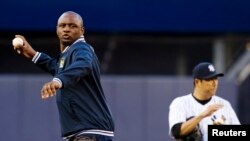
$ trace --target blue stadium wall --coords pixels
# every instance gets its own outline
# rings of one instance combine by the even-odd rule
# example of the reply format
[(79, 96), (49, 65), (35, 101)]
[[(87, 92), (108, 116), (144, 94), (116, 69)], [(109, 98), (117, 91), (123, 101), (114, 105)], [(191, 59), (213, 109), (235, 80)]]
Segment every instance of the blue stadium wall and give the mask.
[[(193, 82), (192, 78), (187, 77), (181, 78), (183, 77), (151, 76), (102, 76), (102, 82), (106, 96), (114, 117), (116, 126), (115, 137), (115, 141), (170, 141), (168, 126), (168, 120), (169, 104), (175, 97), (192, 92)], [(58, 112), (56, 106), (55, 97), (47, 100), (42, 100), (40, 97), (40, 91), (42, 86), (45, 82), (50, 81), (52, 77), (45, 75), (0, 75), (0, 110), (1, 114), (0, 119), (0, 141), (61, 141), (60, 134), (60, 128), (58, 116)], [(236, 85), (230, 82), (220, 79), (221, 83), (216, 94), (229, 100), (238, 114), (237, 100), (238, 102), (237, 94), (238, 90)]]
[(81, 14), (84, 18), (85, 24), (88, 31), (101, 32), (209, 32), (216, 33), (221, 32), (225, 33), (240, 32), (250, 32), (250, 12), (249, 8), (250, 2), (249, 0), (235, 0), (231, 1), (225, 0), (25, 0), (21, 1), (15, 0), (9, 1), (1, 1), (0, 15), (1, 19), (0, 26), (0, 30), (11, 31), (11, 30), (36, 31), (54, 31), (57, 22), (57, 18), (65, 11), (72, 10)]

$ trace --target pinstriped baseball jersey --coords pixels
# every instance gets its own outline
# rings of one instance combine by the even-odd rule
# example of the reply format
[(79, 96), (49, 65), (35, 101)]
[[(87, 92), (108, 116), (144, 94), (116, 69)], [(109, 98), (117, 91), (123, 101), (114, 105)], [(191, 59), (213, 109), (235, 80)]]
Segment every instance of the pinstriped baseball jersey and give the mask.
[(210, 105), (212, 104), (219, 103), (224, 105), (223, 107), (214, 113), (209, 117), (207, 117), (201, 120), (199, 124), (199, 127), (203, 137), (203, 141), (207, 141), (208, 135), (208, 125), (212, 125), (213, 123), (213, 118), (219, 118), (223, 116), (225, 117), (225, 124), (240, 124), (240, 123), (237, 116), (230, 103), (226, 100), (222, 98), (217, 96), (213, 96), (209, 102), (203, 105), (196, 100), (195, 99), (192, 95), (193, 94), (189, 94), (187, 95), (175, 98), (170, 105), (169, 110), (169, 127), (170, 135), (173, 137), (171, 130), (174, 125), (178, 123), (185, 122), (188, 118), (199, 115), (202, 112)]

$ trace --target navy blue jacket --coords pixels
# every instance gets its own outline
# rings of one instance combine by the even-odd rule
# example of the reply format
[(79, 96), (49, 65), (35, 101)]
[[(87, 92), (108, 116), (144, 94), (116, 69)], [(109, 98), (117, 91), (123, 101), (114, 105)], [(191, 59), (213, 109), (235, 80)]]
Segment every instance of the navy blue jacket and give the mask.
[(77, 132), (82, 130), (95, 129), (110, 131), (114, 131), (114, 124), (110, 110), (106, 103), (106, 100), (100, 80), (100, 75), (99, 62), (97, 57), (93, 49), (90, 45), (83, 41), (79, 41), (70, 46), (66, 51), (62, 53), (56, 58), (51, 58), (46, 54), (40, 53), (39, 57), (35, 63), (42, 69), (62, 81), (62, 88), (58, 90), (56, 95), (57, 105), (59, 112), (60, 121), (61, 125), (62, 136), (66, 136)]

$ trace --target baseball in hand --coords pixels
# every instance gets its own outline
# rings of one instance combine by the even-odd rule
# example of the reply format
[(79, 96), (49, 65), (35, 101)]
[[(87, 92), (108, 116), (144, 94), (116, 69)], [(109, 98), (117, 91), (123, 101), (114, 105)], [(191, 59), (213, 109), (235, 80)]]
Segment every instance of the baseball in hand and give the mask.
[(17, 37), (13, 39), (12, 42), (12, 43), (13, 44), (15, 51), (16, 49), (19, 54), (21, 53), (20, 50), (18, 50), (19, 47), (24, 45), (24, 43), (22, 39), (18, 37)]

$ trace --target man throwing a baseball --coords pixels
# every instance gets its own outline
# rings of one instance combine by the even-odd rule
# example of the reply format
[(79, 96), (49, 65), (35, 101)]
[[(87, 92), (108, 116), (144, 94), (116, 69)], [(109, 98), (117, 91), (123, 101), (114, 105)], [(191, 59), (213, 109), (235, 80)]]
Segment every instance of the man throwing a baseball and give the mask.
[(60, 41), (60, 48), (61, 52), (56, 58), (52, 58), (44, 53), (35, 51), (23, 36), (19, 35), (15, 36), (23, 40), (23, 44), (17, 43), (13, 40), (14, 48), (21, 54), (30, 59), (39, 67), (53, 76), (53, 80), (44, 84), (41, 90), (41, 95), (42, 99), (47, 99), (52, 96), (56, 95), (57, 107), (58, 107), (61, 127), (61, 132), (62, 136), (65, 141), (112, 141), (114, 134), (114, 124), (112, 115), (106, 102), (106, 100), (100, 80), (100, 73), (99, 62), (94, 50), (84, 39), (84, 30), (83, 21), (80, 15), (72, 11), (67, 11), (59, 17), (57, 25), (57, 34)]
[(237, 116), (230, 103), (226, 100), (220, 97), (215, 95), (218, 85), (218, 78), (225, 75), (222, 73), (217, 73), (214, 67), (214, 65), (208, 62), (202, 62), (195, 66), (193, 70), (194, 86), (193, 93), (183, 96), (175, 98), (170, 105), (169, 110), (169, 126), (170, 136), (177, 140), (186, 141), (208, 141), (208, 125), (213, 125), (213, 124), (217, 125), (226, 124), (240, 124)]

